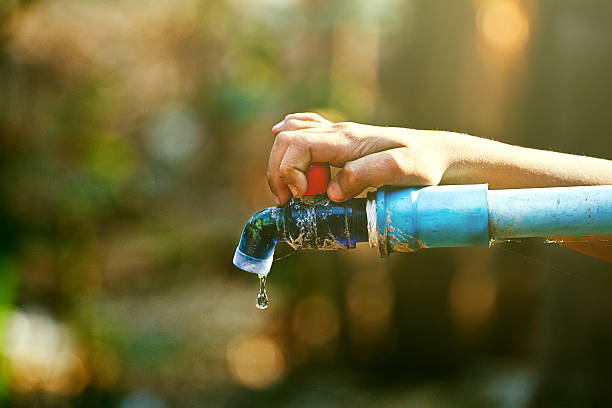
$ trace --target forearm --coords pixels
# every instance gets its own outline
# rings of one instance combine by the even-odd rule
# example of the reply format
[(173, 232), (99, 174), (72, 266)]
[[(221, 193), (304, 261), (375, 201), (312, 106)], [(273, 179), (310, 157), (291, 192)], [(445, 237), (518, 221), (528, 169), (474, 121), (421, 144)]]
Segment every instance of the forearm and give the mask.
[(305, 174), (311, 162), (326, 162), (341, 168), (329, 184), (327, 192), (330, 199), (337, 202), (344, 201), (357, 195), (368, 187), (393, 186), (422, 186), (442, 184), (469, 184), (488, 183), (490, 189), (499, 189), (612, 184), (612, 161), (587, 157), (519, 147), (472, 136), (450, 132), (373, 126), (349, 122), (333, 123), (314, 113), (298, 113), (288, 115), (272, 129), (276, 137), (270, 155), (268, 166), (268, 181), (278, 205), (284, 205), (292, 196), (300, 197), (307, 192), (307, 179)]
[(612, 184), (612, 161), (595, 158), (520, 147), (471, 136), (447, 132), (440, 132), (447, 148), (448, 166), (442, 177), (441, 184), (457, 184), (488, 183), (491, 189), (568, 186), (575, 185), (595, 185)]

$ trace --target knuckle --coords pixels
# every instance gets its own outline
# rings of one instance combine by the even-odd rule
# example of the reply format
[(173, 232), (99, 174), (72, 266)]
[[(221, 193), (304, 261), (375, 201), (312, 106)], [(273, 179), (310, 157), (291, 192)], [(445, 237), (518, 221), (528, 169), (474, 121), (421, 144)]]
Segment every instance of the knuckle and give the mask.
[(358, 182), (359, 179), (358, 174), (358, 169), (354, 164), (349, 162), (344, 166), (343, 171), (343, 187), (347, 188), (355, 186)]
[(298, 120), (308, 114), (304, 113), (296, 112), (295, 113), (291, 113), (287, 115), (286, 114), (285, 121), (295, 120)]
[(308, 144), (308, 140), (307, 136), (302, 133), (296, 132), (292, 137), (292, 144), (296, 146), (298, 149), (302, 149)]
[(350, 125), (350, 122), (337, 122), (336, 124), (335, 122), (333, 126), (338, 130), (343, 130), (347, 129)]
[(286, 131), (281, 131), (276, 135), (276, 139), (278, 143), (283, 144), (285, 144), (289, 142), (290, 138), (290, 134)]
[(286, 181), (291, 180), (293, 172), (293, 168), (290, 166), (286, 164), (281, 164), (280, 169), (280, 178)]
[(334, 125), (334, 129), (335, 128), (337, 132), (341, 133), (345, 138), (351, 140), (355, 140), (356, 136), (354, 132), (353, 123), (349, 122), (340, 122), (335, 124)]
[(287, 147), (292, 149), (303, 150), (307, 147), (309, 141), (306, 135), (300, 133), (295, 131), (284, 131), (279, 133), (276, 137), (276, 142), (279, 146)]

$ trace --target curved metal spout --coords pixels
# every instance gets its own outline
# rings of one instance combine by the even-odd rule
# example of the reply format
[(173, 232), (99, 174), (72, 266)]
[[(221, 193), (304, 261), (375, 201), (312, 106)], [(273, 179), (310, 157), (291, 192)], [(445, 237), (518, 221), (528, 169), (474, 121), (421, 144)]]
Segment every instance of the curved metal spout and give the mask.
[(368, 241), (367, 224), (365, 209), (365, 199), (353, 199), (343, 203), (335, 203), (329, 200), (325, 194), (316, 196), (308, 196), (303, 199), (293, 199), (283, 207), (269, 207), (258, 212), (249, 219), (244, 229), (233, 259), (234, 265), (246, 271), (262, 275), (267, 275), (270, 269), (276, 244), (281, 241), (285, 241), (296, 250), (307, 249), (332, 250), (354, 248), (357, 242)]

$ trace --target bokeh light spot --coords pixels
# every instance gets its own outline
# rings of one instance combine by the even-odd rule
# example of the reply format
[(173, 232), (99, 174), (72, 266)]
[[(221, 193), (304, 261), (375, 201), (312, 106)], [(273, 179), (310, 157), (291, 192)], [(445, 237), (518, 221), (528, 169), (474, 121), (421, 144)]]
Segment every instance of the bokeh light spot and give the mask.
[(176, 165), (189, 159), (200, 146), (204, 139), (204, 133), (193, 112), (181, 105), (171, 105), (166, 107), (154, 118), (153, 122), (150, 126), (148, 133), (147, 146), (152, 155), (157, 159), (169, 165)]
[(451, 310), (451, 314), (456, 325), (459, 330), (464, 333), (476, 330), (484, 324), (492, 312), (497, 295), (497, 286), (490, 274), (483, 270), (476, 268), (465, 268), (459, 270), (455, 275), (452, 280), (449, 292), (449, 299)]
[(20, 312), (16, 312), (9, 318), (6, 333), (6, 338), (3, 350), (3, 354), (7, 361), (12, 386), (16, 391), (24, 393), (35, 391), (44, 391), (61, 395), (74, 395), (80, 392), (89, 381), (89, 375), (73, 337), (66, 327), (48, 316), (41, 314)]
[(296, 338), (305, 343), (311, 346), (322, 346), (330, 342), (336, 338), (339, 332), (340, 325), (339, 314), (336, 307), (327, 297), (315, 295), (306, 298), (300, 301), (295, 307), (293, 319), (293, 332)]
[(519, 51), (523, 48), (529, 37), (529, 20), (526, 13), (521, 4), (514, 0), (487, 0), (480, 3), (477, 12), (477, 24), (478, 32), (480, 36), (488, 46), (501, 51)]
[(279, 343), (267, 335), (253, 335), (238, 339), (227, 346), (227, 359), (232, 376), (240, 383), (250, 388), (257, 389), (266, 388), (275, 384), (284, 377), (286, 370), (285, 359)]
[(374, 272), (366, 270), (353, 274), (347, 285), (346, 296), (351, 326), (351, 333), (356, 340), (374, 340), (383, 336), (388, 328), (393, 307), (394, 295), (392, 284), (388, 272), (383, 270)]

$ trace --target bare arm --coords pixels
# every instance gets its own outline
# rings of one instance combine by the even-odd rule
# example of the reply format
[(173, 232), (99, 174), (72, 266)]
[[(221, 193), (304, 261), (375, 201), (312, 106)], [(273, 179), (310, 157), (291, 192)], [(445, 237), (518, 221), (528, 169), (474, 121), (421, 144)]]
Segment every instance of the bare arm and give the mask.
[(441, 183), (450, 184), (489, 183), (490, 188), (494, 189), (585, 185), (593, 185), (612, 184), (612, 161), (602, 159), (520, 147), (466, 135), (450, 134), (448, 143), (457, 146), (456, 153), (452, 157), (442, 179)]
[(333, 201), (343, 201), (358, 194), (368, 187), (379, 187), (383, 185), (410, 186), (452, 184), (488, 183), (491, 189), (607, 184), (612, 184), (612, 161), (601, 159), (519, 147), (458, 133), (372, 126), (353, 123), (333, 123), (314, 113), (290, 114), (272, 129), (276, 138), (270, 154), (268, 180), (278, 204), (284, 204), (292, 195), (300, 197), (307, 190), (305, 172), (311, 162), (328, 162), (342, 169), (330, 183), (327, 193)]

